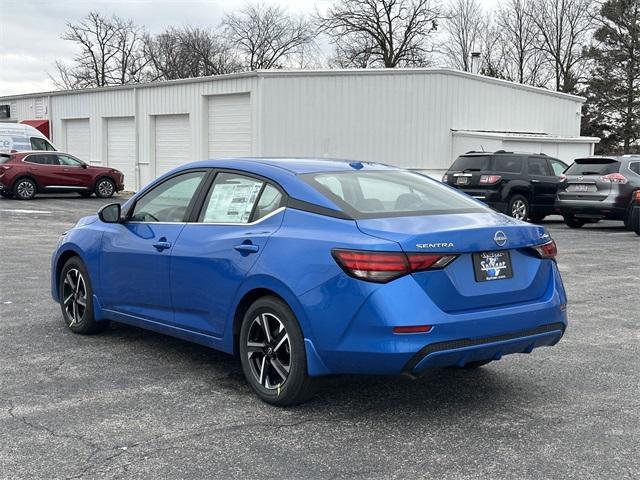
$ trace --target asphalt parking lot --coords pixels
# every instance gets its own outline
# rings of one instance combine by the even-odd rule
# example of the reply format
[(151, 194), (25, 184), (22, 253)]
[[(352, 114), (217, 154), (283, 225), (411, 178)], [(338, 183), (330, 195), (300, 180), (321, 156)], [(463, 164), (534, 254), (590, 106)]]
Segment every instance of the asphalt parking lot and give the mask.
[(545, 223), (559, 247), (559, 263), (568, 293), (570, 326), (559, 346), (537, 350), (531, 355), (513, 355), (476, 371), (442, 370), (414, 382), (400, 377), (337, 377), (326, 380), (324, 390), (308, 404), (290, 409), (278, 409), (262, 403), (250, 391), (234, 358), (213, 350), (117, 323), (103, 335), (79, 336), (68, 332), (49, 293), (49, 260), (60, 233), (107, 202), (70, 195), (23, 202), (0, 199), (0, 478), (308, 478), (443, 478), (512, 478), (638, 478), (640, 467), (640, 239), (617, 223), (603, 222), (572, 231), (556, 220)]

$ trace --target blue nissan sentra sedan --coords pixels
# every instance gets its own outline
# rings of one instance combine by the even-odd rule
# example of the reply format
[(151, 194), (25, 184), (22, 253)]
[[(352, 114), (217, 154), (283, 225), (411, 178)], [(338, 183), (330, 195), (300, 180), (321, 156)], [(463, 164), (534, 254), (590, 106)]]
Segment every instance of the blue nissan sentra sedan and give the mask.
[(557, 247), (545, 229), (496, 213), (481, 203), (423, 175), (381, 164), (321, 159), (246, 158), (198, 162), (181, 166), (152, 182), (124, 204), (107, 204), (97, 215), (84, 218), (62, 236), (52, 259), (52, 293), (71, 332), (87, 334), (103, 330), (111, 319), (203, 344), (238, 356), (248, 382), (263, 401), (282, 406), (303, 402), (313, 394), (318, 377), (330, 374), (404, 374), (414, 377), (434, 367), (452, 366), (475, 368), (512, 353), (530, 353), (534, 348), (558, 343), (567, 325), (566, 297), (556, 262)]

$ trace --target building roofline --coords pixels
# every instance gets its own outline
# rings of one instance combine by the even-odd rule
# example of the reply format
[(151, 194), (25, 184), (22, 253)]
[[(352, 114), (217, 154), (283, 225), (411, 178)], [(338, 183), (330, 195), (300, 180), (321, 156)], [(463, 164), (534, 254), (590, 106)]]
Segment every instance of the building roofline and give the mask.
[(285, 70), (276, 69), (234, 73), (213, 76), (150, 82), (117, 86), (100, 87), (72, 90), (62, 90), (12, 95), (0, 96), (1, 101), (47, 96), (57, 96), (74, 94), (137, 89), (224, 80), (228, 79), (292, 77), (303, 76), (345, 76), (354, 75), (359, 76), (392, 75), (426, 75), (435, 74), (456, 76), (515, 89), (533, 92), (541, 94), (584, 103), (586, 99), (580, 96), (549, 90), (544, 88), (531, 86), (448, 68), (388, 68), (386, 69), (332, 69), (310, 70), (299, 69)]
[(489, 138), (496, 138), (508, 140), (535, 140), (543, 143), (547, 142), (566, 143), (599, 143), (601, 139), (597, 137), (577, 136), (563, 136), (541, 133), (516, 132), (494, 131), (452, 130), (452, 135), (460, 137)]

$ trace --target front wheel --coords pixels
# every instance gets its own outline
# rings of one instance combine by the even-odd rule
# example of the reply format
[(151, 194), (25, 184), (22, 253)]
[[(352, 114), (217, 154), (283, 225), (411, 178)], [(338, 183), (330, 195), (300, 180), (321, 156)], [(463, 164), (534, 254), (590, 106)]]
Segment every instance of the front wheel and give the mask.
[(528, 201), (524, 196), (520, 195), (515, 195), (508, 201), (507, 214), (510, 216), (518, 220), (525, 221), (529, 218), (529, 205)]
[(564, 219), (565, 224), (570, 228), (575, 229), (581, 228), (585, 223), (585, 221), (572, 216), (567, 215), (563, 217)]
[(108, 327), (109, 323), (106, 321), (96, 321), (93, 314), (93, 308), (92, 299), (93, 291), (88, 273), (82, 261), (77, 257), (72, 257), (66, 262), (61, 271), (59, 283), (59, 299), (64, 321), (72, 332), (82, 334), (98, 333)]
[(278, 406), (290, 406), (306, 402), (316, 391), (316, 380), (308, 376), (304, 340), (295, 315), (285, 303), (274, 297), (263, 297), (255, 302), (247, 311), (242, 322), (239, 339), (239, 351), (242, 368), (248, 383), (263, 401)]
[(113, 196), (115, 192), (115, 185), (113, 181), (107, 178), (100, 178), (96, 184), (95, 189), (95, 193), (97, 197), (102, 198), (109, 198)]

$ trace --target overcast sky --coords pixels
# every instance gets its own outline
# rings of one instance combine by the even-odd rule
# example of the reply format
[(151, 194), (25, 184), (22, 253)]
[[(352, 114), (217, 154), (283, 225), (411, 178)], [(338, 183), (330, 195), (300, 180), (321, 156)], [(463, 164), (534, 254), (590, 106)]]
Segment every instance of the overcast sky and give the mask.
[[(239, 9), (247, 0), (0, 0), (0, 96), (50, 90), (55, 89), (48, 76), (48, 72), (53, 72), (53, 62), (58, 59), (68, 62), (73, 56), (75, 51), (72, 43), (60, 39), (67, 22), (75, 22), (81, 19), (91, 10), (96, 10), (107, 15), (116, 14), (124, 18), (129, 18), (151, 32), (157, 32), (170, 25), (190, 24), (207, 27), (218, 26), (224, 13)], [(313, 11), (316, 5), (321, 7), (331, 4), (331, 0), (272, 0), (272, 3), (283, 5), (291, 11), (300, 13)], [(488, 5), (494, 4), (496, 0), (480, 0)]]

